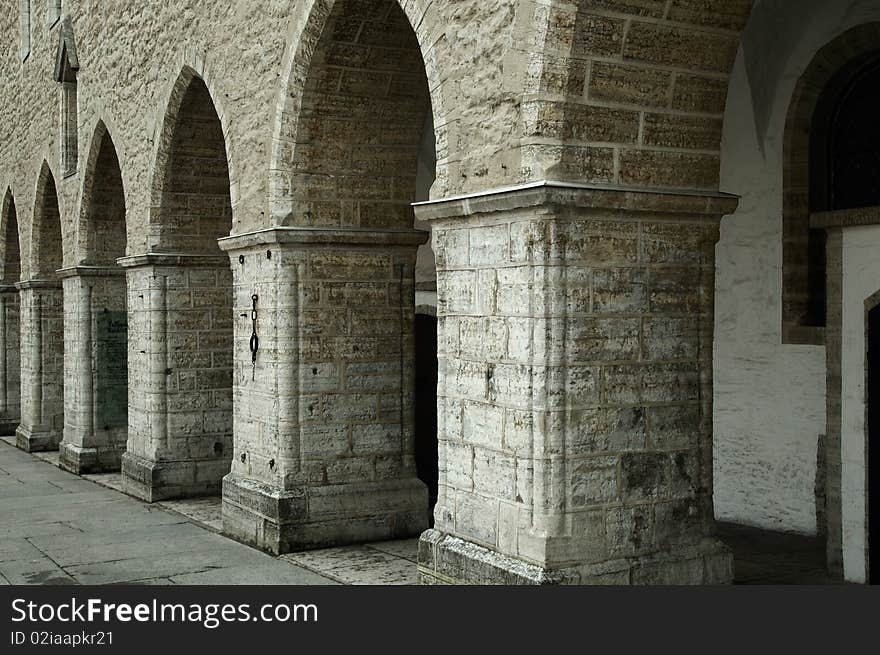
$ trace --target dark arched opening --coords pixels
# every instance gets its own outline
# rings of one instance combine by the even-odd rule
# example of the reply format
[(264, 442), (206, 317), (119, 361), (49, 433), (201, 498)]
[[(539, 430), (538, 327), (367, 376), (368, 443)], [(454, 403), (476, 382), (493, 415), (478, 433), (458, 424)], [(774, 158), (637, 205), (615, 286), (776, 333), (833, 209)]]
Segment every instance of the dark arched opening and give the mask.
[(2, 276), (0, 276), (0, 388), (0, 435), (7, 436), (14, 435), (20, 421), (20, 313), (19, 292), (14, 285), (20, 281), (21, 268), (17, 210), (11, 190), (7, 190), (3, 203), (0, 219), (0, 228), (3, 232)]
[(63, 293), (59, 272), (63, 263), (63, 239), (57, 190), (54, 176), (45, 162), (38, 178), (32, 233), (30, 279), (21, 283), (21, 349), (22, 421), (16, 433), (18, 446), (30, 452), (36, 451), (57, 450), (63, 436), (65, 407), (64, 398), (64, 320)]
[[(837, 73), (824, 89), (817, 103), (810, 130), (809, 202), (811, 214), (880, 205), (880, 124), (876, 119), (876, 109), (880, 100), (880, 52), (870, 52), (855, 59)], [(810, 229), (807, 253), (809, 298), (806, 325), (824, 326), (826, 322), (826, 233), (824, 229)]]

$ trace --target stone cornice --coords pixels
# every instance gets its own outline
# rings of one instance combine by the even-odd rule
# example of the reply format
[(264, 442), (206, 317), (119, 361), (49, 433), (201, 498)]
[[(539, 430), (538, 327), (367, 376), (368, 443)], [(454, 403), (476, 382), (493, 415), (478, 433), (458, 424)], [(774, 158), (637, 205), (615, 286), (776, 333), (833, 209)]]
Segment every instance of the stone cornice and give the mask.
[(327, 246), (349, 245), (354, 246), (398, 246), (415, 247), (426, 243), (429, 237), (429, 232), (414, 230), (390, 230), (355, 228), (276, 227), (254, 232), (222, 238), (217, 242), (223, 251), (233, 251), (270, 245)]
[(202, 254), (172, 253), (146, 253), (140, 255), (130, 256), (117, 259), (117, 265), (123, 268), (145, 267), (150, 266), (189, 267), (208, 266), (229, 266), (228, 258), (220, 254), (212, 254), (208, 255)]
[(57, 273), (61, 279), (65, 279), (75, 277), (116, 277), (125, 275), (124, 270), (118, 266), (90, 266), (82, 265), (58, 270)]
[(22, 281), (15, 284), (15, 287), (20, 290), (27, 290), (32, 289), (36, 290), (45, 289), (61, 289), (63, 285), (60, 279), (32, 279), (30, 280)]
[(0, 284), (0, 294), (6, 294), (19, 293), (15, 283), (10, 284)]
[(734, 213), (740, 197), (719, 192), (676, 189), (656, 189), (550, 181), (542, 181), (491, 190), (485, 192), (428, 201), (413, 204), (418, 220), (426, 221), (439, 220), (482, 214), (543, 207), (560, 209), (571, 208), (594, 209), (658, 215), (668, 214), (682, 216), (719, 218)]
[(813, 213), (810, 218), (810, 226), (814, 229), (825, 229), (867, 226), (880, 224), (880, 206), (860, 208)]

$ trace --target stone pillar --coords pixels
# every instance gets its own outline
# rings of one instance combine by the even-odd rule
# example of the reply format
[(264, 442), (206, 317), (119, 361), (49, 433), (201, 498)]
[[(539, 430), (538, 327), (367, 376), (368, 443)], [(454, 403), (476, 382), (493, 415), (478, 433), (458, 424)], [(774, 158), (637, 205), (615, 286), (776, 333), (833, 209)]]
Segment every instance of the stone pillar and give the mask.
[(60, 271), (64, 286), (65, 320), (65, 378), (72, 382), (65, 387), (65, 413), (64, 438), (60, 446), (60, 466), (76, 474), (119, 471), (127, 438), (127, 339), (126, 282), (124, 270), (118, 267), (91, 267), (81, 266)]
[(171, 498), (219, 493), (222, 478), (228, 471), (232, 453), (231, 334), (231, 274), (226, 256), (148, 254), (118, 260), (126, 270), (128, 293), (128, 437), (126, 451), (122, 458), (123, 485), (126, 492), (150, 502)]
[(0, 289), (0, 436), (14, 436), (21, 419), (21, 406), (20, 333), (19, 324), (20, 318), (19, 293), (14, 285), (2, 285)]
[[(414, 456), (413, 393), (414, 378), (414, 272), (417, 248), (427, 240), (425, 232), (348, 229), (278, 229), (220, 240), (221, 247), (230, 253), (235, 279), (235, 456), (223, 488), (223, 532), (273, 553), (418, 535), (428, 524), (427, 488), (417, 479)], [(253, 332), (253, 296), (257, 296), (256, 329), (260, 346), (254, 367), (250, 345)]]
[(417, 217), (431, 221), (438, 268), (440, 489), (434, 528), (422, 535), (419, 551), (419, 575), (424, 583), (534, 584), (708, 584), (732, 581), (732, 555), (714, 536), (712, 497), (712, 365), (714, 254), (721, 217), (735, 209), (737, 200), (730, 196), (631, 191), (544, 183), (484, 195), (418, 205)]
[(14, 285), (20, 290), (21, 315), (20, 319), (21, 341), (21, 422), (16, 431), (16, 440), (18, 447), (28, 452), (56, 450), (62, 438), (64, 423), (64, 377), (63, 364), (64, 342), (63, 292), (61, 282), (56, 280), (31, 280)]

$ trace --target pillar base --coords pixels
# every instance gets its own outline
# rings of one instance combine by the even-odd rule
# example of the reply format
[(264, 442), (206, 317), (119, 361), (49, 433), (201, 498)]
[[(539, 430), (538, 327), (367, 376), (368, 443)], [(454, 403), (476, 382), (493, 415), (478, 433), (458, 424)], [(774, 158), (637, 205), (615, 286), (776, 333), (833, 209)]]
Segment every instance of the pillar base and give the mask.
[(78, 475), (89, 474), (117, 472), (121, 470), (121, 459), (124, 451), (114, 448), (92, 448), (82, 447), (72, 443), (62, 442), (59, 447), (60, 455), (59, 466), (63, 469)]
[(426, 584), (527, 585), (570, 584), (611, 586), (654, 585), (678, 586), (683, 585), (718, 585), (731, 584), (733, 580), (733, 556), (730, 550), (718, 540), (707, 538), (697, 544), (642, 557), (621, 559), (554, 569), (546, 568), (504, 555), (467, 541), (432, 529), (422, 535), (419, 544), (418, 562), (420, 583)]
[(257, 482), (236, 477), (230, 474), (223, 479), (223, 533), (240, 541), (275, 554), (376, 541), (407, 538), (417, 535), (427, 528), (429, 516), (427, 490), (423, 482), (417, 479), (358, 483), (300, 488), (292, 490), (282, 490)]
[(150, 503), (171, 499), (212, 495), (218, 495), (220, 491), (220, 481), (223, 475), (230, 467), (230, 459), (226, 457), (212, 459), (179, 461), (166, 461), (156, 462), (131, 453), (127, 452), (122, 455), (121, 462), (123, 489), (125, 493)]
[(15, 430), (16, 442), (16, 446), (27, 453), (55, 451), (59, 449), (59, 445), (62, 439), (61, 433), (54, 431), (34, 431), (21, 425)]
[(4, 437), (15, 436), (18, 428), (20, 424), (20, 420), (0, 420), (0, 437)]

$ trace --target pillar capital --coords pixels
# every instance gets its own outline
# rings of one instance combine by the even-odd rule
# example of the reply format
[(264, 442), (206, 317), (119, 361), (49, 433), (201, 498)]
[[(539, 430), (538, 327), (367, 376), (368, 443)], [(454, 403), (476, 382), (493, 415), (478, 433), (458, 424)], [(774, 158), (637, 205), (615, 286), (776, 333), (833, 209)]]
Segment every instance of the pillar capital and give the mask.
[(15, 288), (19, 290), (61, 290), (63, 286), (61, 279), (30, 279), (32, 280), (22, 281), (15, 283)]
[(555, 209), (586, 208), (639, 215), (671, 216), (699, 218), (718, 222), (722, 217), (734, 213), (740, 197), (726, 193), (697, 190), (663, 190), (551, 181), (541, 181), (514, 186), (497, 188), (477, 193), (422, 202), (413, 204), (417, 221), (437, 222), (493, 213), (526, 210), (546, 212)]
[(396, 230), (349, 228), (276, 227), (255, 232), (227, 237), (217, 241), (223, 251), (231, 252), (272, 245), (288, 245), (297, 247), (320, 246), (346, 246), (387, 247), (391, 246), (416, 247), (427, 242), (429, 236), (427, 232), (416, 230)]
[(57, 274), (62, 280), (74, 277), (90, 277), (94, 278), (121, 277), (125, 276), (124, 270), (117, 266), (99, 266), (80, 265), (72, 267), (57, 270)]
[(118, 266), (127, 269), (133, 268), (154, 267), (221, 267), (228, 266), (228, 259), (222, 255), (216, 254), (181, 253), (165, 253), (151, 252), (138, 255), (124, 257), (117, 259)]

